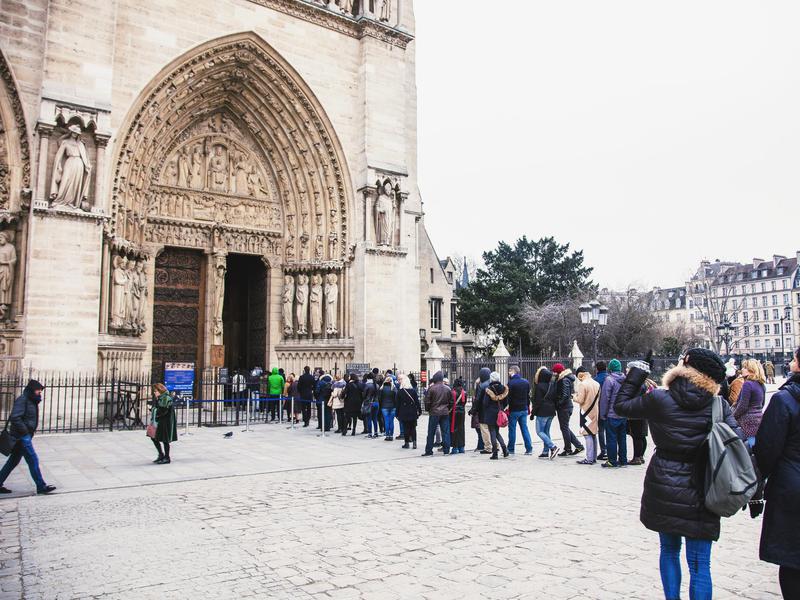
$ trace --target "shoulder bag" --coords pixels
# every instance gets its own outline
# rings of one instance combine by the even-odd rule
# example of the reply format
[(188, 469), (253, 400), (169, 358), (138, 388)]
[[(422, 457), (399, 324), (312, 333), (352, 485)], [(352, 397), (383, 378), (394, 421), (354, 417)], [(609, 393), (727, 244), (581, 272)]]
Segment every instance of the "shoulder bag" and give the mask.
[(13, 449), (16, 444), (16, 439), (14, 438), (9, 430), (9, 426), (10, 418), (6, 423), (4, 428), (2, 432), (0, 432), (0, 453), (6, 456), (10, 455)]

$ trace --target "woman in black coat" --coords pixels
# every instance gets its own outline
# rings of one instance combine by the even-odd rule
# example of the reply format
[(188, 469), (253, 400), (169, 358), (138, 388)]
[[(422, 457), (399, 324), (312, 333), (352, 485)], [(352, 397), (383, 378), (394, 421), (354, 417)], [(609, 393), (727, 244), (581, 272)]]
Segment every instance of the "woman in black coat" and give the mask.
[(417, 421), (422, 412), (421, 405), (416, 389), (411, 384), (409, 379), (405, 374), (401, 374), (398, 378), (400, 388), (397, 392), (397, 419), (403, 424), (404, 444), (401, 448), (408, 449), (410, 443), (413, 444), (413, 449), (417, 449)]
[(754, 452), (762, 475), (767, 478), (765, 493), (766, 504), (760, 546), (760, 559), (779, 565), (779, 579), (784, 600), (800, 598), (800, 348), (798, 348), (790, 365), (790, 377), (777, 393), (773, 395), (764, 414), (757, 434)]
[[(679, 365), (665, 374), (663, 382), (667, 389), (659, 388), (642, 395), (641, 390), (649, 375), (649, 365), (638, 360), (628, 364), (629, 371), (616, 397), (614, 409), (619, 416), (648, 420), (651, 435), (657, 448), (647, 470), (641, 504), (640, 519), (646, 528), (659, 533), (661, 544), (660, 567), (666, 600), (679, 599), (681, 578), (680, 555), (682, 538), (686, 538), (687, 556), (691, 577), (689, 594), (693, 600), (711, 600), (710, 554), (712, 541), (718, 540), (720, 532), (720, 517), (706, 509), (701, 488), (702, 477), (698, 475), (705, 458), (701, 450), (710, 429), (712, 405), (725, 378), (725, 366), (721, 358), (710, 350), (697, 348), (688, 351)], [(723, 420), (744, 440), (743, 435), (727, 405), (723, 403)]]
[(558, 448), (552, 441), (550, 437), (550, 428), (556, 415), (555, 392), (552, 382), (552, 372), (545, 367), (539, 367), (534, 377), (534, 395), (530, 419), (536, 418), (536, 432), (545, 445), (539, 457), (553, 459), (558, 453)]
[(355, 436), (357, 432), (358, 422), (361, 415), (363, 399), (363, 388), (357, 374), (351, 374), (347, 385), (344, 392), (344, 410), (346, 421), (342, 428), (342, 435), (346, 436), (349, 429), (352, 425), (352, 436)]

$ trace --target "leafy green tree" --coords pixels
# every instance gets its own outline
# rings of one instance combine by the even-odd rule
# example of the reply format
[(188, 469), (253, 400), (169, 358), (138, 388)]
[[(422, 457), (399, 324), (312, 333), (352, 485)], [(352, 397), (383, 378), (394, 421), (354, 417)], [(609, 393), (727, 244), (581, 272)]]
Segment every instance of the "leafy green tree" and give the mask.
[(596, 289), (589, 278), (593, 269), (584, 265), (583, 251), (570, 251), (570, 244), (559, 244), (552, 236), (530, 241), (524, 236), (511, 245), (501, 241), (496, 249), (483, 253), (484, 267), (479, 269), (469, 286), (458, 291), (459, 308), (458, 319), (462, 327), (470, 333), (487, 332), (495, 338), (503, 337), (511, 350), (516, 349), (521, 345), (524, 353), (540, 349), (530, 337), (528, 328), (521, 317), (522, 308), (541, 305), (553, 299), (576, 295)]

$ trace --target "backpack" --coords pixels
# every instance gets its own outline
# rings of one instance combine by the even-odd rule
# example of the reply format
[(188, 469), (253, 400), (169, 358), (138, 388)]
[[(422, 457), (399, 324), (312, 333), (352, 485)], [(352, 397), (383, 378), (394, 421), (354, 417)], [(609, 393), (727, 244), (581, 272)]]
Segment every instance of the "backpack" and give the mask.
[(715, 396), (712, 402), (711, 428), (706, 440), (708, 455), (708, 461), (705, 477), (705, 507), (711, 512), (722, 517), (730, 517), (744, 507), (757, 492), (759, 481), (747, 446), (723, 419), (723, 399), (719, 396)]

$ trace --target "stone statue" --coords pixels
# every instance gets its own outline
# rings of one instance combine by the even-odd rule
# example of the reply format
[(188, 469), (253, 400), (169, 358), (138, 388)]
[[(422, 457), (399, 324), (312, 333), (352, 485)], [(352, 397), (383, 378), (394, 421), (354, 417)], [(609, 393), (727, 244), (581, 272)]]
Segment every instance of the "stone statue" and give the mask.
[(126, 266), (127, 266), (127, 259), (123, 256), (118, 255), (113, 258), (111, 318), (110, 327), (119, 330), (123, 329), (125, 322), (127, 303), (127, 286), (128, 278)]
[(12, 303), (12, 296), (14, 277), (15, 264), (17, 261), (16, 251), (13, 245), (8, 239), (8, 234), (4, 232), (0, 232), (0, 318), (7, 318), (9, 315), (9, 310)]
[(234, 166), (234, 190), (236, 194), (243, 195), (248, 195), (248, 162), (244, 153), (238, 153)]
[(204, 189), (203, 180), (203, 155), (201, 146), (199, 144), (194, 146), (191, 161), (191, 165), (189, 186), (194, 189)]
[(77, 125), (68, 126), (69, 133), (62, 138), (54, 161), (50, 197), (54, 205), (69, 206), (88, 210), (88, 193), (91, 168), (84, 143), (80, 138), (81, 128)]
[(353, 15), (353, 0), (339, 0), (339, 5), (342, 12), (348, 15)]
[(297, 278), (297, 285), (295, 293), (295, 309), (297, 324), (297, 334), (302, 335), (307, 334), (307, 320), (308, 288), (309, 280), (308, 276), (304, 274), (300, 274)]
[(182, 150), (178, 155), (177, 166), (178, 170), (177, 179), (177, 186), (185, 188), (189, 186), (190, 170), (189, 159), (187, 155), (186, 150)]
[(258, 199), (263, 199), (267, 197), (267, 191), (259, 174), (255, 165), (252, 165), (247, 176), (247, 194)]
[(213, 155), (210, 157), (208, 167), (208, 185), (210, 190), (218, 192), (228, 192), (228, 160), (223, 147), (219, 145), (215, 146)]
[(138, 334), (141, 334), (146, 331), (146, 313), (148, 290), (148, 285), (145, 261), (141, 260), (136, 263), (136, 274), (139, 299), (138, 306), (138, 311), (135, 317), (135, 327)]
[(392, 4), (393, 0), (380, 0), (381, 3), (379, 21), (387, 22), (391, 20)]
[(139, 307), (138, 284), (138, 279), (135, 272), (135, 261), (131, 259), (127, 261), (126, 269), (126, 300), (125, 313), (123, 327), (124, 330), (133, 331), (135, 328), (135, 320), (138, 314)]
[(226, 262), (226, 255), (222, 253), (218, 253), (214, 255), (214, 279), (215, 283), (214, 292), (213, 341), (215, 345), (223, 345), (223, 313), (225, 290), (225, 277), (227, 269)]
[(337, 317), (338, 311), (338, 276), (334, 273), (329, 273), (325, 279), (324, 298), (325, 296), (325, 319), (327, 324), (326, 333), (329, 335), (334, 335), (338, 333)]
[(375, 203), (375, 220), (376, 240), (378, 245), (393, 245), (393, 211), (394, 213), (393, 191), (390, 182), (386, 181), (384, 185), (380, 186), (378, 192), (378, 197)]
[(311, 284), (309, 297), (310, 311), (310, 319), (311, 333), (315, 335), (322, 334), (323, 315), (322, 308), (323, 289), (322, 284), (322, 276), (319, 274), (314, 274), (311, 278)]
[(177, 162), (174, 160), (169, 162), (167, 166), (166, 177), (166, 184), (170, 186), (176, 186), (178, 182), (178, 167)]
[(285, 275), (284, 280), (284, 285), (282, 298), (283, 308), (283, 328), (285, 337), (293, 334), (293, 316), (292, 312), (294, 295), (294, 278), (290, 275)]

